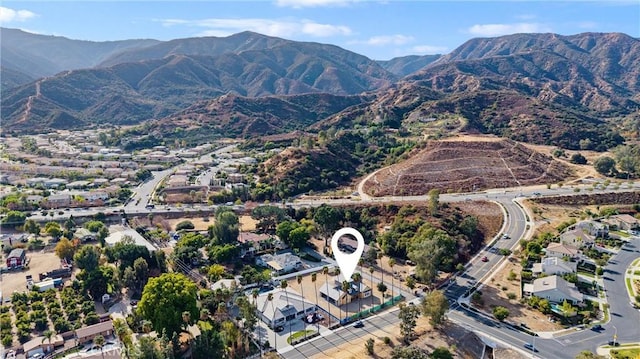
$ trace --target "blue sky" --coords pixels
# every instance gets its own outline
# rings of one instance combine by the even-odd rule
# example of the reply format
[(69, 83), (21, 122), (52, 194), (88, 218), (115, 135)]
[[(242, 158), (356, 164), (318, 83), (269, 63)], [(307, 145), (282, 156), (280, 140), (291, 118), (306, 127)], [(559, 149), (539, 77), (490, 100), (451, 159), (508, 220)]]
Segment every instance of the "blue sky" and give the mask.
[(622, 32), (640, 39), (640, 0), (580, 1), (441, 1), (303, 0), (221, 1), (107, 1), (19, 1), (3, 0), (0, 7), (0, 25), (41, 34), (65, 36), (74, 39), (99, 41), (138, 38), (151, 38), (162, 40), (200, 36), (225, 36), (246, 30), (297, 41), (309, 41), (333, 44), (377, 60), (387, 60), (397, 56), (447, 53), (473, 37), (490, 37), (514, 33), (551, 32), (567, 35), (583, 32)]

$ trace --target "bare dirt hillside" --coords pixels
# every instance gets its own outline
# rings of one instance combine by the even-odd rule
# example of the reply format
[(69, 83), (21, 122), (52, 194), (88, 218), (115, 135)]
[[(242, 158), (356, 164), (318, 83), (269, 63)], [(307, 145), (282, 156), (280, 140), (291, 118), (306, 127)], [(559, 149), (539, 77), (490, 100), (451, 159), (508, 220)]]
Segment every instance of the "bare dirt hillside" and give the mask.
[(364, 191), (372, 196), (395, 195), (422, 195), (435, 188), (443, 192), (464, 192), (476, 190), (555, 183), (574, 176), (573, 170), (565, 164), (515, 141), (490, 137), (479, 137), (474, 141), (467, 138), (460, 140), (455, 139), (440, 141), (430, 141), (424, 149), (406, 161), (381, 170), (367, 180), (364, 185)]

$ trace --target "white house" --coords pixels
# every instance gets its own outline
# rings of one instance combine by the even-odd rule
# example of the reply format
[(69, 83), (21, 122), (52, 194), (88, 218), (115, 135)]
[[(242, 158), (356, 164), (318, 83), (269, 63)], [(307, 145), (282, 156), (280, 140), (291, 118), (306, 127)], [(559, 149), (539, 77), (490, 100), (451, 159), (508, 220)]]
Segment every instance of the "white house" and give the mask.
[[(295, 291), (288, 289), (286, 292), (280, 288), (272, 291), (261, 293), (256, 299), (256, 305), (258, 314), (262, 321), (272, 328), (290, 321), (318, 311), (316, 305), (306, 300)], [(273, 295), (272, 300), (269, 300), (269, 293)]]
[(531, 296), (531, 295), (549, 300), (550, 302), (561, 303), (566, 300), (575, 304), (583, 301), (585, 296), (576, 289), (575, 284), (568, 282), (556, 274), (552, 276), (535, 279), (532, 283), (525, 284), (523, 290), (524, 294)]
[(577, 262), (568, 261), (558, 257), (544, 257), (540, 263), (533, 263), (533, 274), (544, 274), (551, 275), (558, 274), (575, 273), (577, 270)]
[(628, 214), (617, 214), (619, 215), (614, 215), (608, 218), (607, 222), (612, 224), (616, 226), (621, 230), (629, 230), (637, 228), (640, 228), (640, 220), (639, 220)]
[(279, 275), (291, 272), (302, 268), (303, 264), (299, 257), (291, 253), (285, 253), (281, 254), (275, 254), (277, 255), (265, 254), (256, 258), (256, 264), (261, 266), (266, 267), (272, 270), (274, 275)]
[(108, 246), (113, 246), (127, 237), (131, 238), (136, 245), (145, 246), (151, 253), (157, 249), (136, 231), (130, 228), (119, 226), (112, 226), (109, 228), (111, 234), (104, 239)]

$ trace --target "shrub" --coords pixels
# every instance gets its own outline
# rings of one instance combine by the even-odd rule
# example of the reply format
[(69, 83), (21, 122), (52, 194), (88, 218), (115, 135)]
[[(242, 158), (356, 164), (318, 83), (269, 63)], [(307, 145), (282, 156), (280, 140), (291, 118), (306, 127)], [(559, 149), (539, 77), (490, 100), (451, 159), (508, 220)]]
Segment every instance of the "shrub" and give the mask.
[(367, 354), (372, 355), (374, 354), (374, 339), (370, 338), (365, 342), (365, 347)]

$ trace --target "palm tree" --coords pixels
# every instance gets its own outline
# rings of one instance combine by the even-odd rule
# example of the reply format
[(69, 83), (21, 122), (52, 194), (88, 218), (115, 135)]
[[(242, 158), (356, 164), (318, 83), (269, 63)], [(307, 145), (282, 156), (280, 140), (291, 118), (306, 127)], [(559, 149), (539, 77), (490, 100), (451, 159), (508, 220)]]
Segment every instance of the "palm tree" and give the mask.
[[(289, 302), (288, 293), (286, 289), (288, 286), (288, 284), (286, 280), (281, 280), (280, 286), (285, 292), (286, 299), (287, 303), (287, 307), (289, 307)], [(291, 338), (291, 325), (287, 325), (289, 326), (289, 332)], [(288, 320), (286, 316), (285, 318), (285, 322)]]
[(360, 317), (361, 307), (361, 290), (360, 292), (362, 277), (361, 273), (357, 272), (358, 273), (354, 273), (353, 278), (354, 283), (357, 285), (358, 291), (357, 290), (358, 296), (358, 317)]
[(46, 330), (43, 332), (43, 336), (42, 343), (43, 341), (43, 344), (46, 339), (49, 345), (47, 348), (47, 352), (49, 351), (51, 344), (51, 338), (55, 336), (55, 332), (50, 330)]
[(258, 289), (254, 289), (252, 292), (252, 296), (254, 301), (254, 305), (257, 309), (257, 298), (259, 295), (259, 291)]
[[(297, 275), (296, 278), (296, 280), (300, 288), (302, 297), (304, 298), (304, 295), (302, 283), (302, 275)], [(305, 330), (304, 328), (305, 337), (306, 339), (306, 320), (304, 316), (306, 316), (306, 312), (304, 300), (302, 301), (303, 311), (303, 322), (305, 322)]]
[[(322, 273), (324, 274), (326, 283), (327, 290), (327, 294), (329, 293), (329, 289), (328, 272), (328, 267), (326, 266), (325, 265), (322, 269)], [(329, 314), (328, 324), (330, 327), (331, 317), (331, 304), (327, 299), (328, 304), (327, 309), (328, 307), (328, 316)]]
[(114, 331), (120, 342), (124, 344), (125, 350), (125, 356), (129, 359), (129, 353), (130, 347), (132, 343), (127, 324), (123, 319), (116, 319), (113, 321)]
[(393, 267), (395, 266), (396, 262), (394, 258), (390, 258), (388, 262), (391, 269), (392, 282), (391, 287), (391, 292), (392, 304), (393, 306), (394, 290), (394, 276)]
[[(311, 278), (312, 283), (314, 284), (314, 288), (316, 301), (316, 309), (317, 311), (319, 307), (318, 304), (318, 300), (317, 285), (316, 280), (317, 282), (317, 273), (312, 273)], [(317, 323), (318, 331), (319, 333), (319, 320)]]
[[(275, 310), (273, 302), (273, 293), (268, 293), (267, 298), (267, 299), (271, 304), (274, 315), (273, 317), (275, 320)], [(275, 329), (275, 324), (273, 321), (271, 324), (274, 330), (274, 347), (277, 352), (277, 343)]]
[[(336, 304), (339, 308), (339, 316), (338, 318), (340, 323), (342, 312), (342, 307), (340, 302), (340, 298), (339, 297), (336, 303)], [(339, 268), (335, 268), (334, 272), (338, 278), (338, 282), (339, 280), (340, 270)]]
[(101, 335), (99, 334), (93, 338), (93, 343), (100, 348), (102, 358), (104, 358), (103, 347), (105, 343), (105, 338)]
[(152, 328), (152, 323), (148, 320), (143, 320), (141, 324), (142, 331), (145, 333), (150, 333)]
[[(342, 290), (346, 295), (345, 294), (345, 299), (347, 298), (349, 287), (350, 289), (350, 284), (346, 280), (342, 282), (342, 287), (341, 285)], [(348, 312), (346, 306), (345, 309), (345, 318), (348, 314)]]
[(373, 289), (374, 285), (373, 280), (374, 267), (372, 266), (369, 267), (370, 277), (370, 282), (372, 295), (371, 293), (371, 307), (373, 308), (374, 297), (373, 293)]
[[(382, 265), (383, 261), (382, 260), (384, 256), (384, 253), (380, 252), (379, 251), (377, 257), (380, 262), (381, 278), (381, 282), (384, 283), (384, 269)], [(383, 301), (384, 303), (384, 300)]]
[(188, 311), (183, 311), (182, 314), (182, 319), (184, 323), (184, 328), (186, 329), (190, 325), (191, 319), (191, 313)]

